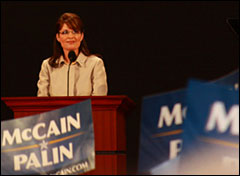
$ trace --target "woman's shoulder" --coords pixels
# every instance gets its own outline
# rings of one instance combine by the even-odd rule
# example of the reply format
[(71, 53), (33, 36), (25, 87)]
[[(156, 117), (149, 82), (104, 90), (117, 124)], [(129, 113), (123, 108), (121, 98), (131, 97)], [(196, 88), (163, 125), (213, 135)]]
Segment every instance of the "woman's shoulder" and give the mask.
[(47, 57), (49, 58), (44, 58), (42, 62), (48, 62), (49, 61), (51, 57)]
[(99, 55), (91, 54), (93, 55), (87, 56), (89, 60), (97, 62), (102, 61), (102, 57)]
[(47, 57), (49, 58), (45, 58), (42, 62), (42, 65), (49, 66), (50, 66), (49, 63), (49, 61), (51, 57)]

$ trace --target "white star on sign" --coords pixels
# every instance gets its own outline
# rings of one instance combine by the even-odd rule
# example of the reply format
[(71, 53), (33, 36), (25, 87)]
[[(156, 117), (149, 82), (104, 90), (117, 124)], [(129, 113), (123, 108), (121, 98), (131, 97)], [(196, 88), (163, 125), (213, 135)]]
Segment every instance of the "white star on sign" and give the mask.
[(48, 149), (47, 144), (48, 146), (48, 142), (45, 142), (45, 140), (43, 140), (42, 143), (38, 144), (41, 146), (41, 150), (45, 149), (43, 148)]

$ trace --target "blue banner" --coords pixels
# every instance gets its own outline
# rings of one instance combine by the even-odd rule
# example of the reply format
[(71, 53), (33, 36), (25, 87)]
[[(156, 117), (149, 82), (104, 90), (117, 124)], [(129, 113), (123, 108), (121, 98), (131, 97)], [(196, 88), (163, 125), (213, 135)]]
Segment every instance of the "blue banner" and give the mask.
[(234, 91), (231, 86), (221, 86), (214, 84), (204, 83), (197, 81), (191, 81), (187, 90), (187, 102), (188, 108), (186, 120), (182, 126), (183, 130), (182, 136), (183, 140), (183, 148), (181, 154), (175, 158), (164, 162), (151, 169), (151, 174), (164, 175), (201, 175), (212, 174), (216, 175), (229, 174), (239, 174), (239, 91)]
[[(169, 164), (168, 160), (177, 157), (181, 153), (182, 145), (183, 140), (181, 135), (183, 131), (183, 122), (187, 119), (186, 114), (188, 108), (186, 105), (186, 97), (187, 89), (181, 89), (181, 90), (169, 92), (164, 94), (160, 94), (151, 96), (147, 96), (143, 98), (142, 105), (141, 124), (139, 153), (138, 168), (139, 173), (155, 174), (159, 174), (159, 168), (161, 168), (161, 173), (163, 173), (163, 167), (160, 166), (164, 161), (166, 165), (171, 165), (173, 171), (173, 165)], [(229, 90), (237, 89), (239, 82), (239, 70), (235, 70), (235, 71), (223, 77), (211, 82), (216, 84), (228, 86)], [(176, 163), (179, 161), (179, 157), (171, 162)]]
[(239, 174), (239, 91), (229, 90), (229, 87), (216, 85), (208, 82), (208, 84), (196, 81), (190, 81), (187, 92), (187, 105), (188, 103), (187, 119), (184, 123), (183, 128), (183, 149), (180, 158), (180, 167), (179, 174), (185, 174)]
[(139, 153), (139, 159), (138, 168), (139, 172), (144, 173), (149, 173), (151, 169), (155, 167), (166, 160), (175, 158), (179, 154), (181, 150), (182, 141), (181, 136), (182, 130), (182, 126), (186, 111), (185, 94), (185, 90), (179, 90), (173, 92), (152, 96), (144, 97), (142, 104), (141, 127), (141, 131)]
[(86, 100), (86, 101), (52, 111), (35, 115), (17, 119), (1, 122), (1, 174), (16, 175), (32, 175), (51, 174), (58, 175), (77, 174), (89, 171), (95, 168), (95, 158), (94, 135), (92, 117), (91, 100)]

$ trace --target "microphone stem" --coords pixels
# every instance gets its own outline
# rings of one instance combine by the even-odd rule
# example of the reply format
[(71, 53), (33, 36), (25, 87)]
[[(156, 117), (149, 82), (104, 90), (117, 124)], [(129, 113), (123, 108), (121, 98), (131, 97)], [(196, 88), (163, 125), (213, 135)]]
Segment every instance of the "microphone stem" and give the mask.
[(67, 78), (67, 96), (69, 96), (69, 74), (71, 62), (70, 63), (68, 67)]

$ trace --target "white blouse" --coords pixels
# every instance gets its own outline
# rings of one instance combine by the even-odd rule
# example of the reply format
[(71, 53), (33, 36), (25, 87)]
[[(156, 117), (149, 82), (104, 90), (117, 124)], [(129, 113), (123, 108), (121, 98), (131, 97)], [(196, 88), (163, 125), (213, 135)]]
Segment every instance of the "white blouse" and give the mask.
[[(81, 52), (74, 63), (71, 64), (69, 74), (69, 96), (93, 96), (97, 95), (100, 96), (107, 95), (108, 88), (107, 83), (107, 78), (105, 69), (104, 64), (102, 59), (94, 55), (86, 56)], [(59, 62), (59, 67), (55, 68), (51, 67), (48, 62), (50, 58), (46, 59), (42, 62), (41, 70), (39, 74), (39, 79), (37, 83), (38, 89), (37, 96), (67, 96), (67, 74), (69, 65), (64, 62), (63, 56), (61, 56)]]

